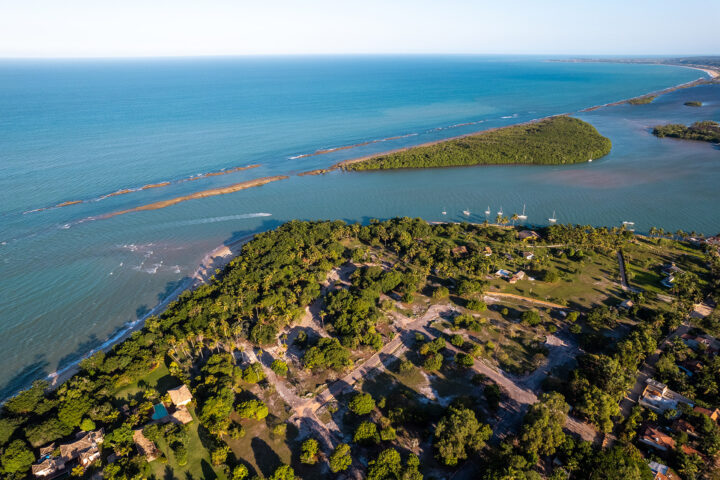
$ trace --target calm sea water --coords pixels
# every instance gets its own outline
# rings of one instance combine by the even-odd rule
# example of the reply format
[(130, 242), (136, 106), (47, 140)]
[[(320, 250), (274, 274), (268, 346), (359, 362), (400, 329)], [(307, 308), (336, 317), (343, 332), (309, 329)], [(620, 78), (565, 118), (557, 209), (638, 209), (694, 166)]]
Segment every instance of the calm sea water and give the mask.
[[(0, 396), (77, 360), (152, 307), (195, 269), (205, 252), (230, 239), (267, 229), (293, 218), (359, 221), (403, 215), (436, 220), (466, 218), (459, 212), (469, 208), (472, 220), (483, 221), (485, 208), (518, 213), (526, 203), (529, 222), (542, 225), (554, 210), (560, 222), (616, 225), (627, 219), (643, 231), (653, 225), (714, 233), (719, 229), (720, 150), (712, 145), (655, 139), (648, 131), (654, 123), (720, 119), (720, 86), (681, 90), (662, 97), (651, 105), (613, 107), (579, 115), (613, 140), (613, 154), (592, 163), (568, 167), (476, 167), (421, 171), (346, 173), (298, 177), (231, 194), (187, 202), (168, 208), (85, 222), (86, 218), (266, 175), (289, 174), (328, 166), (342, 159), (564, 112), (571, 112), (696, 79), (702, 72), (667, 66), (557, 63), (534, 57), (453, 57), (350, 57), (88, 61), (0, 61), (0, 362)], [(260, 162), (255, 169), (102, 199), (103, 195), (115, 191)], [(297, 158), (316, 150), (393, 138), (329, 154)], [(83, 204), (29, 213), (22, 213), (76, 199)], [(700, 110), (681, 106), (689, 99), (707, 102)]]

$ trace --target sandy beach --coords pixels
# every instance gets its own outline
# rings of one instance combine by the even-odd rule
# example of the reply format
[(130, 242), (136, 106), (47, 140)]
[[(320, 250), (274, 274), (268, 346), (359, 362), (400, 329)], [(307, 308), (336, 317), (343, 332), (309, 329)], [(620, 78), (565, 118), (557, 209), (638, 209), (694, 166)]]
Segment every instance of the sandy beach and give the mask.
[[(204, 256), (199, 265), (191, 277), (186, 278), (173, 292), (142, 317), (129, 324), (122, 330), (104, 342), (102, 346), (87, 353), (83, 358), (87, 358), (100, 351), (107, 352), (130, 336), (134, 332), (143, 328), (146, 319), (152, 316), (160, 314), (186, 290), (194, 290), (201, 285), (208, 283), (215, 274), (217, 269), (222, 269), (234, 258), (240, 254), (244, 245), (254, 238), (255, 234), (249, 235), (219, 246)], [(50, 374), (46, 378), (52, 388), (56, 388), (69, 379), (79, 371), (79, 361)]]

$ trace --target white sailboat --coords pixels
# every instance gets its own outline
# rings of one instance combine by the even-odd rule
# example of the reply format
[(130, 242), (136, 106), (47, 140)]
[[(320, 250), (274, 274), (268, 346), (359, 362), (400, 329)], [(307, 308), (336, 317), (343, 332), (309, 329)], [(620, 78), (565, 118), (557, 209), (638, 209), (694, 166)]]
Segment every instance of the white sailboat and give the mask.
[(518, 219), (521, 220), (525, 220), (527, 219), (527, 215), (525, 213), (526, 206), (524, 203), (522, 214), (518, 216)]
[(557, 221), (556, 215), (554, 210), (553, 213), (552, 217), (547, 220), (551, 223), (556, 223)]
[(447, 211), (444, 209), (443, 208), (442, 215), (447, 215)]
[(463, 214), (467, 216), (471, 215), (470, 214), (470, 211), (466, 209), (466, 210), (463, 211)]
[(488, 206), (486, 211), (485, 212), (484, 211), (485, 215), (490, 215), (491, 211), (490, 206)]
[(499, 212), (498, 210), (497, 214), (501, 216), (503, 215), (503, 209), (501, 205)]

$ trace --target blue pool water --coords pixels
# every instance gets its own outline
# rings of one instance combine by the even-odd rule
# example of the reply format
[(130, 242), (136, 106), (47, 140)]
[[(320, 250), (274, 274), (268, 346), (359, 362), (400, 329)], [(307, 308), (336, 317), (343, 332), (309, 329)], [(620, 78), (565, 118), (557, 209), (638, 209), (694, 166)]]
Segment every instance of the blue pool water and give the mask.
[(164, 404), (160, 403), (154, 405), (154, 412), (151, 418), (154, 420), (158, 420), (168, 416), (168, 412)]
[[(622, 106), (578, 114), (614, 141), (612, 155), (591, 164), (562, 167), (491, 167), (295, 176), (299, 172), (325, 167), (344, 159), (606, 103), (696, 79), (704, 74), (687, 68), (650, 65), (560, 63), (537, 57), (410, 56), (406, 57), (327, 57), (80, 61), (1, 61), (0, 69), (0, 349), (3, 353), (0, 375), (0, 393), (6, 393), (73, 362), (149, 310), (195, 269), (205, 253), (232, 238), (271, 228), (292, 218), (359, 221), (405, 215), (440, 221), (443, 208), (451, 219), (463, 219), (461, 211), (481, 212), (489, 205), (512, 213), (526, 204), (530, 223), (542, 223), (556, 210), (559, 221), (613, 225), (633, 220), (640, 231), (653, 225), (714, 233), (720, 228), (717, 186), (720, 182), (720, 150), (711, 145), (653, 138), (648, 128), (657, 122), (720, 119), (720, 86), (677, 91), (643, 107)], [(258, 177), (290, 174), (289, 179), (231, 194), (185, 202), (169, 208), (85, 221), (107, 213)], [(190, 176), (250, 164), (262, 164), (259, 168), (179, 183)], [(108, 193), (164, 181), (174, 182), (168, 187), (103, 198)], [(322, 149), (371, 142), (363, 146), (315, 156), (301, 156)], [(76, 199), (85, 202), (61, 208), (24, 213)], [(707, 102), (700, 110), (681, 106), (686, 98)]]

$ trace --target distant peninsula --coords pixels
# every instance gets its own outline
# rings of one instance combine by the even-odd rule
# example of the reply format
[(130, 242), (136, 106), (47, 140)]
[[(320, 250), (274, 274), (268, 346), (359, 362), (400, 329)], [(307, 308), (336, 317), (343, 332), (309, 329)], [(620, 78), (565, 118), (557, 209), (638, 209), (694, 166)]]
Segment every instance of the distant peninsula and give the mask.
[(690, 140), (713, 142), (720, 143), (720, 123), (712, 121), (700, 121), (688, 126), (677, 124), (660, 125), (654, 127), (652, 133), (659, 138), (668, 137)]
[(534, 122), (504, 127), (444, 141), (409, 148), (372, 157), (343, 162), (339, 166), (346, 170), (371, 170), (482, 165), (556, 165), (580, 163), (606, 156), (611, 151), (611, 141), (602, 135), (590, 124), (578, 119), (566, 116), (556, 116)]

